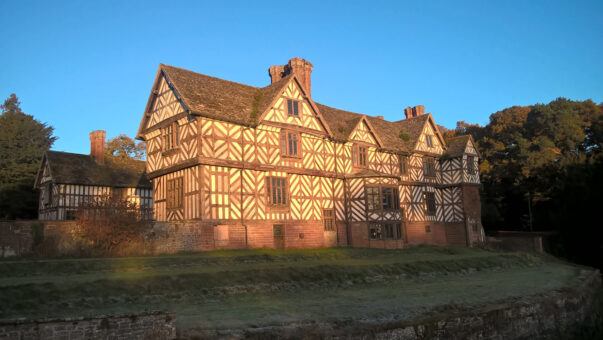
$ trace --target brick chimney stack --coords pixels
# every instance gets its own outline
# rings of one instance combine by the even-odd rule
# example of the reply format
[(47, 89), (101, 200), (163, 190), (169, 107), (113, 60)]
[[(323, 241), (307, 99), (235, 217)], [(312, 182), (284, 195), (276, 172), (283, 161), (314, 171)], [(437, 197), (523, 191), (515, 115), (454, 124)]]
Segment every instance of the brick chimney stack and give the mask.
[(90, 154), (97, 163), (102, 165), (104, 164), (105, 140), (106, 132), (102, 130), (97, 130), (90, 133), (89, 138), (90, 136)]
[(307, 93), (310, 98), (311, 96), (311, 74), (313, 69), (313, 65), (309, 62), (303, 59), (295, 57), (289, 60), (286, 65), (280, 65), (270, 66), (268, 71), (271, 78), (271, 83), (274, 83), (278, 81), (292, 73), (296, 75), (297, 79), (301, 82), (304, 89)]
[(412, 107), (408, 107), (404, 109), (404, 112), (406, 119), (416, 117), (423, 115), (425, 110), (423, 105), (417, 105), (417, 106), (410, 108)]

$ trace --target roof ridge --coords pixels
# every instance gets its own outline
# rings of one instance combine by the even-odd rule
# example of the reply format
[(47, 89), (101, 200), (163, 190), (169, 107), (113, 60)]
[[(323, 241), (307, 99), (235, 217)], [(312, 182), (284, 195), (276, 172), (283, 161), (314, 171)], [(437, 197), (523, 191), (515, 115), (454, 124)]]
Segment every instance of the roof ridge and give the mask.
[[(222, 81), (251, 88), (256, 89), (261, 89), (266, 87), (258, 87), (251, 85), (246, 84), (225, 79), (214, 76), (209, 75), (197, 72), (182, 68), (174, 66), (161, 63), (160, 62), (160, 66), (165, 67), (171, 68), (202, 76)], [(266, 86), (267, 87), (271, 85), (273, 84)]]

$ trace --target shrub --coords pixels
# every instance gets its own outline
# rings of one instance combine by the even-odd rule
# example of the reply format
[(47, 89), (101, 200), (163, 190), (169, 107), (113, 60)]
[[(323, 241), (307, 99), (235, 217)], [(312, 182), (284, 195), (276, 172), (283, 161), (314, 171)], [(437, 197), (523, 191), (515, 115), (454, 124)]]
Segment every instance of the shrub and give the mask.
[(144, 212), (145, 208), (141, 208), (135, 203), (119, 197), (115, 195), (104, 195), (89, 200), (80, 204), (78, 212), (78, 223), (81, 228), (81, 233), (83, 238), (89, 240), (96, 249), (107, 255), (114, 254), (118, 248), (122, 248), (127, 247), (133, 244), (142, 244), (144, 240), (144, 235), (148, 232), (151, 227), (151, 222), (140, 217), (146, 215)]

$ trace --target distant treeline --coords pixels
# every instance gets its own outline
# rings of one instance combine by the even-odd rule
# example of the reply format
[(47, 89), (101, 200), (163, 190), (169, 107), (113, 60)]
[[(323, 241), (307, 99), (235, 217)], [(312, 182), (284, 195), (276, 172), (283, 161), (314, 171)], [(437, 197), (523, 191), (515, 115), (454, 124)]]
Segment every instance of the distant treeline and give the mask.
[(480, 169), (482, 184), (482, 205), (483, 223), (486, 230), (557, 231), (557, 236), (552, 238), (555, 253), (577, 262), (601, 268), (603, 263), (603, 242), (599, 231), (603, 225), (602, 212), (603, 178), (603, 103), (597, 104), (590, 100), (576, 101), (559, 98), (549, 103), (526, 106), (514, 106), (492, 114), (486, 127), (459, 122), (455, 130), (444, 130), (445, 138), (469, 134), (474, 137), (481, 155)]

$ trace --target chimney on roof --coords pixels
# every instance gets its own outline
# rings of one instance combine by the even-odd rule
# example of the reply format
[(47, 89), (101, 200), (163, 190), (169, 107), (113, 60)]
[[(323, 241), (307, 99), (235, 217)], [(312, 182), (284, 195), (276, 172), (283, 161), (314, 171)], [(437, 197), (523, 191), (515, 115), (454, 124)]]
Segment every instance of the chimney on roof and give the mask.
[(382, 120), (384, 120), (384, 116), (380, 115), (379, 116), (375, 116), (375, 118)]
[(423, 115), (425, 110), (423, 105), (417, 105), (417, 106), (410, 108), (412, 107), (408, 107), (404, 109), (404, 112), (406, 119), (416, 117)]
[(102, 130), (97, 130), (90, 133), (89, 138), (90, 136), (90, 154), (95, 161), (99, 164), (104, 165), (104, 158), (105, 146), (104, 148), (106, 132)]
[(295, 57), (289, 60), (286, 65), (278, 65), (270, 66), (268, 71), (271, 78), (271, 83), (274, 83), (278, 81), (292, 73), (296, 75), (297, 79), (301, 82), (304, 89), (309, 97), (311, 97), (311, 74), (313, 69), (313, 65), (309, 62), (303, 59)]

